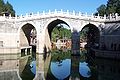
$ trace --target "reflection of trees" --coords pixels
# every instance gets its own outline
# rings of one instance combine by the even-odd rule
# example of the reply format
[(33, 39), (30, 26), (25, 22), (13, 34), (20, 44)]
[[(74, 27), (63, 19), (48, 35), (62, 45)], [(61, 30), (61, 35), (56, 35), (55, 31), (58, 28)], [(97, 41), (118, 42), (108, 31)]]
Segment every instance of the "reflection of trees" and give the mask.
[(61, 50), (56, 50), (52, 51), (52, 52), (51, 56), (52, 55), (51, 61), (58, 61), (57, 58), (59, 57), (60, 60), (69, 59), (71, 56), (71, 51), (65, 52), (64, 52)]

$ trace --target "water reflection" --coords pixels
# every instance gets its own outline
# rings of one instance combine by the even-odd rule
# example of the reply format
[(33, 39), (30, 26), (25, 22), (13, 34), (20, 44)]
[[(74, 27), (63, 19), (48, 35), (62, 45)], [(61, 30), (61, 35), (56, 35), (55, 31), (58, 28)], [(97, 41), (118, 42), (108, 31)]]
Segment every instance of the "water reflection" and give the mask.
[(20, 73), (20, 78), (21, 76), (22, 80), (33, 80), (34, 76), (35, 78), (36, 70), (36, 63), (35, 58), (33, 58), (30, 56), (29, 56), (26, 64), (21, 74)]
[(72, 80), (79, 79), (80, 78), (79, 69), (80, 56), (71, 56), (71, 72), (70, 79)]
[(92, 53), (93, 52), (89, 50), (90, 51), (87, 51), (81, 50), (80, 56), (71, 56), (71, 52), (70, 50), (66, 51), (62, 50), (55, 50), (51, 52), (51, 60), (48, 72), (47, 73), (46, 80), (120, 80), (120, 60), (111, 59), (105, 58), (99, 58), (92, 55), (93, 54), (96, 52)]
[(120, 80), (120, 60), (107, 59), (103, 58), (105, 59), (101, 58), (96, 58), (95, 60), (97, 65), (98, 75), (98, 80)]
[(82, 77), (81, 80), (87, 79), (91, 80), (94, 78), (91, 78), (92, 74), (91, 76), (92, 71), (91, 73), (91, 67), (88, 66), (88, 64), (83, 56), (84, 54), (81, 56), (71, 56), (71, 51), (67, 51), (67, 52), (60, 50), (56, 50), (52, 52), (51, 55), (52, 55), (49, 69), (47, 75), (46, 80), (49, 80), (47, 79), (52, 80), (77, 80), (75, 79), (80, 80), (80, 77)]
[(31, 63), (30, 62), (31, 69), (30, 69), (34, 75), (35, 73), (36, 75), (36, 62), (34, 57)]
[(57, 79), (62, 80), (66, 78), (70, 75), (71, 61), (70, 59), (66, 59), (61, 62), (55, 61), (57, 62), (51, 62), (50, 68), (52, 73)]
[(88, 65), (88, 63), (84, 62), (80, 62), (79, 65), (80, 63), (79, 67), (79, 71), (81, 76), (89, 78), (91, 75), (91, 71)]

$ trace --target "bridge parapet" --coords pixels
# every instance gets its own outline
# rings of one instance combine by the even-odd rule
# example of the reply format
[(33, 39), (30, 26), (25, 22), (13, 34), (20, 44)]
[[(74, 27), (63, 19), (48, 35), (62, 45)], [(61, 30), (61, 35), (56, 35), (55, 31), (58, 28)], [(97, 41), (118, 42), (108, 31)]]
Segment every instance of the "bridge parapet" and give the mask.
[(35, 13), (37, 14), (29, 13), (30, 14), (26, 13), (27, 14), (23, 16), (23, 15), (18, 16), (17, 14), (15, 17), (7, 16), (3, 15), (5, 16), (0, 16), (1, 20), (0, 18), (0, 21), (21, 21), (26, 20), (37, 19), (41, 18), (56, 17), (63, 17), (67, 18), (80, 19), (88, 20), (101, 21), (105, 22), (106, 20), (106, 22), (109, 21), (119, 21), (120, 19), (120, 15), (119, 17), (117, 13), (113, 15), (110, 14), (108, 17), (104, 16), (105, 17), (101, 16), (97, 15), (99, 16), (92, 15), (94, 14), (88, 15), (87, 13), (75, 12), (74, 10), (72, 11), (66, 10), (68, 11), (64, 11), (61, 9), (62, 10), (57, 10), (55, 9), (54, 11), (50, 11), (50, 10), (47, 12), (44, 11), (40, 13), (40, 12)]

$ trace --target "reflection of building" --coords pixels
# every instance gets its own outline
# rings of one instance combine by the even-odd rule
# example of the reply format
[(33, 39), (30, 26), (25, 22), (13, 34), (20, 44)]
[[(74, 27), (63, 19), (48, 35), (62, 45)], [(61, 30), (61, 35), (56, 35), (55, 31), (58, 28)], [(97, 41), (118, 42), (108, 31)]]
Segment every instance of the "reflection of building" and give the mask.
[(98, 72), (98, 80), (120, 80), (120, 62), (115, 60), (105, 59), (96, 59), (97, 68)]
[(59, 49), (68, 48), (66, 49), (71, 49), (71, 39), (58, 39), (56, 43), (52, 42), (52, 48), (55, 48), (55, 46)]

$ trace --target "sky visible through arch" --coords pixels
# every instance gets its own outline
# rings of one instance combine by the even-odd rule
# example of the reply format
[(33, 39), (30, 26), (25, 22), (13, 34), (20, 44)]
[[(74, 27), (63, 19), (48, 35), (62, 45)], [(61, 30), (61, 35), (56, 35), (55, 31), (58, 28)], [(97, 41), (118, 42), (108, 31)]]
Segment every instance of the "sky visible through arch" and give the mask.
[(107, 0), (3, 0), (6, 1), (4, 2), (9, 1), (10, 5), (11, 3), (13, 7), (16, 12), (17, 15), (21, 15), (21, 14), (25, 15), (27, 13), (33, 13), (31, 12), (35, 13), (45, 11), (51, 10), (54, 11), (55, 9), (60, 10), (62, 9), (66, 11), (67, 10), (71, 11), (75, 10), (76, 12), (80, 12), (79, 11), (83, 13), (87, 13), (86, 12), (89, 14), (95, 13), (96, 12), (96, 8), (97, 8), (102, 4), (106, 4), (107, 2)]

